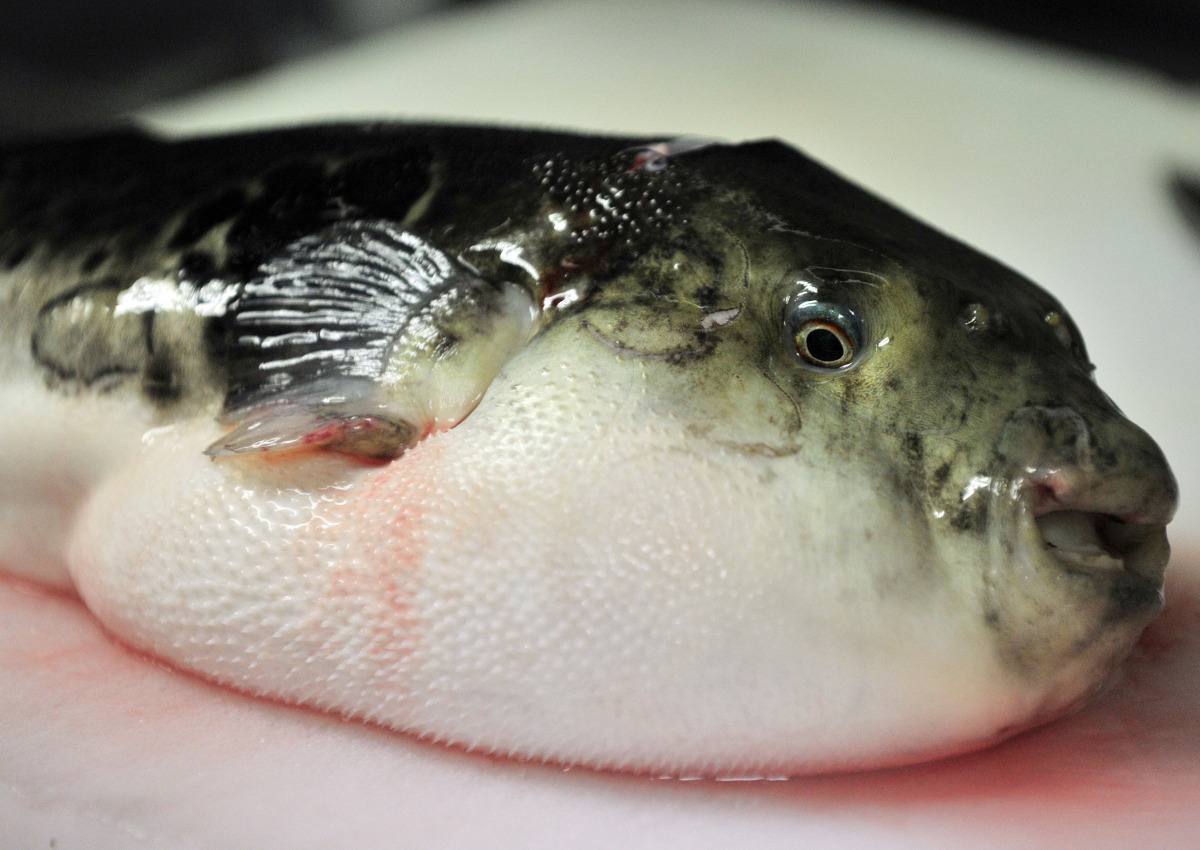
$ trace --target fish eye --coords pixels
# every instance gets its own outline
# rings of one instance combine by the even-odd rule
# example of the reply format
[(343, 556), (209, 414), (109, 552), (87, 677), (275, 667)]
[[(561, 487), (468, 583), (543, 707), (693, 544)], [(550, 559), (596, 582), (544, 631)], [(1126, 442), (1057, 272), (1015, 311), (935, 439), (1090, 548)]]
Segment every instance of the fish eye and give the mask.
[(832, 372), (843, 371), (857, 364), (863, 347), (862, 323), (854, 313), (847, 308), (829, 302), (807, 301), (793, 305), (789, 310), (786, 321), (795, 352), (804, 367), (816, 372)]

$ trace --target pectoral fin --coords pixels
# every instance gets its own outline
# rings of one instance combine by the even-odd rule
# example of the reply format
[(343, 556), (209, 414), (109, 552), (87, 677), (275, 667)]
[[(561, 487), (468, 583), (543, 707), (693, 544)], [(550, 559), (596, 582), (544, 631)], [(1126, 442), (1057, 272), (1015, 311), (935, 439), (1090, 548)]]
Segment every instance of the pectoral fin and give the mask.
[(499, 370), (524, 345), (534, 329), (538, 313), (533, 296), (518, 283), (486, 281), (418, 237), (383, 221), (344, 222), (294, 243), (261, 268), (259, 276), (247, 284), (231, 312), (231, 384), (222, 421), (235, 428), (207, 450), (213, 456), (319, 448), (374, 458), (394, 458), (426, 434), (454, 426), (474, 408)]
[(205, 454), (216, 457), (238, 454), (326, 449), (373, 459), (395, 458), (424, 434), (419, 424), (408, 421), (377, 398), (378, 389), (376, 383), (360, 379), (320, 379), (306, 384), (296, 384), (276, 398), (255, 406), (243, 408), (222, 420), (235, 428), (208, 447)]

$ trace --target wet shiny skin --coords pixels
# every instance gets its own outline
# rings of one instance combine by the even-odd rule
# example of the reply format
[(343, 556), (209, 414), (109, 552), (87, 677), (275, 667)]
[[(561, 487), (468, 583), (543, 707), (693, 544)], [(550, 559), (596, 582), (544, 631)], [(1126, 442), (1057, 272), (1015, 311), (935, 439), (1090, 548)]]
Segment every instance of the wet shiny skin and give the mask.
[[(213, 404), (150, 429), (136, 392), (68, 396), (23, 385), (49, 421), (93, 421), (119, 435), (96, 460), (85, 446), (33, 435), (43, 456), (89, 458), (62, 513), (63, 529), (32, 562), (55, 584), (73, 583), (90, 609), (121, 640), (216, 682), (464, 747), (538, 761), (667, 775), (760, 776), (892, 766), (977, 748), (1072, 709), (1102, 684), (1156, 612), (1176, 487), (1160, 451), (1093, 385), (1084, 346), (1060, 305), (1028, 281), (889, 208), (778, 143), (692, 148), (650, 176), (624, 171), (627, 142), (596, 140), (609, 158), (582, 167), (551, 156), (557, 175), (521, 174), (547, 197), (529, 221), (500, 221), (462, 253), (516, 243), (520, 261), (562, 271), (565, 250), (610, 251), (610, 236), (642, 233), (645, 249), (570, 267), (582, 298), (549, 309), (529, 341), (499, 368), (479, 406), (449, 430), (409, 429), (425, 436), (386, 465), (366, 464), (352, 451), (217, 452), (223, 434)], [(582, 196), (600, 205), (594, 182), (655, 201), (649, 218), (598, 217), (561, 246), (554, 205)], [(797, 333), (814, 302), (856, 350), (845, 362), (796, 349)], [(1051, 507), (1095, 517), (1094, 529), (1142, 525), (1134, 535), (1059, 525), (1050, 546), (1041, 534)], [(386, 413), (418, 407), (388, 369), (380, 380)], [(472, 316), (467, 340), (496, 324)], [(38, 312), (45, 352), (56, 332)], [(1108, 560), (1079, 557), (1097, 545)], [(368, 225), (391, 240), (394, 225)], [(311, 237), (338, 239), (338, 227)]]
[[(1153, 610), (1134, 610), (1105, 621), (1103, 585), (1094, 602), (1073, 584), (1062, 591), (1080, 600), (1080, 629), (1094, 636), (1083, 654), (1001, 640), (980, 605), (964, 617), (959, 598), (976, 585), (938, 557), (933, 538), (879, 533), (878, 528), (920, 528), (919, 510), (879, 484), (856, 493), (845, 488), (845, 464), (803, 452), (779, 458), (702, 441), (644, 401), (648, 374), (593, 344), (594, 361), (586, 372), (562, 358), (533, 357), (558, 340), (579, 364), (582, 332), (564, 328), (517, 360), (485, 404), (458, 428), (432, 438), (389, 466), (365, 469), (333, 457), (247, 463), (212, 462), (195, 451), (212, 427), (161, 434), (132, 466), (94, 499), (73, 543), (74, 576), (89, 606), (117, 633), (137, 645), (237, 688), (315, 705), (450, 742), (516, 755), (659, 773), (772, 775), (903, 762), (975, 747), (1074, 706), (1104, 679)], [(989, 585), (1001, 626), (1058, 635), (1022, 612), (1040, 600), (1011, 599), (1002, 574)], [(197, 514), (227, 531), (218, 540), (189, 534)], [(803, 489), (795, 490), (786, 469), (804, 463)], [(854, 577), (828, 565), (874, 564)], [(119, 515), (125, 534), (109, 534)], [(693, 494), (664, 502), (664, 493)]]

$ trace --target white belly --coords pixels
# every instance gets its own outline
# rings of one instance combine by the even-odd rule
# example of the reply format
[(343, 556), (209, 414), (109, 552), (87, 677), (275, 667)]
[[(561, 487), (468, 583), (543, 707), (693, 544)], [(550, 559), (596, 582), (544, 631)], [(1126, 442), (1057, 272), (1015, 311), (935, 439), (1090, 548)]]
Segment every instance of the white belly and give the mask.
[[(5, 551), (10, 561), (40, 565), (37, 580), (76, 586), (91, 610), (123, 640), (223, 684), (467, 746), (532, 758), (669, 773), (770, 774), (901, 762), (980, 745), (1030, 714), (1041, 697), (1015, 685), (992, 661), (983, 628), (954, 610), (961, 592), (922, 540), (880, 530), (909, 527), (906, 504), (888, 491), (849, 493), (830, 506), (812, 494), (839, 492), (837, 469), (812, 468), (799, 476), (778, 474), (789, 458), (770, 459), (698, 439), (672, 418), (654, 412), (630, 363), (601, 350), (584, 369), (518, 357), (471, 418), (384, 466), (364, 466), (330, 454), (211, 460), (201, 452), (220, 432), (209, 416), (153, 430), (116, 400), (43, 400), (47, 411), (75, 404), (98, 424), (73, 438), (81, 413), (38, 435), (41, 464), (53, 457), (59, 485), (40, 484), (41, 499), (6, 499), (11, 524), (38, 529), (41, 552)], [(920, 564), (926, 578), (881, 593), (880, 578)], [(8, 481), (36, 481), (38, 465), (8, 463)]]

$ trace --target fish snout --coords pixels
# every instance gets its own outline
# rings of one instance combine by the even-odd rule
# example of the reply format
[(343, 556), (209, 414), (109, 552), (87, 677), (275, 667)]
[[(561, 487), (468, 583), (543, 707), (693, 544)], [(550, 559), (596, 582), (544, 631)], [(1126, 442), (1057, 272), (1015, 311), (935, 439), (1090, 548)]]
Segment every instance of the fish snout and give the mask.
[(970, 487), (972, 496), (987, 482), (987, 521), (990, 555), (984, 578), (984, 610), (1000, 658), (1027, 683), (1034, 683), (1044, 701), (1038, 716), (1045, 719), (1065, 711), (1096, 690), (1127, 654), (1145, 626), (1163, 610), (1163, 578), (1170, 554), (1166, 531), (1178, 499), (1176, 482), (1158, 446), (1110, 404), (1032, 404), (1019, 407), (1002, 426), (990, 474)]
[(1133, 595), (1159, 594), (1170, 552), (1165, 528), (1175, 513), (1178, 496), (1177, 483), (1161, 450), (1146, 433), (1114, 411), (1088, 419), (1075, 408), (1032, 406), (1020, 409), (1007, 424), (1003, 440), (1013, 472), (1008, 491), (1030, 533), (1026, 538), (1039, 550), (1034, 556), (1068, 572), (1106, 578), (1144, 591)]

